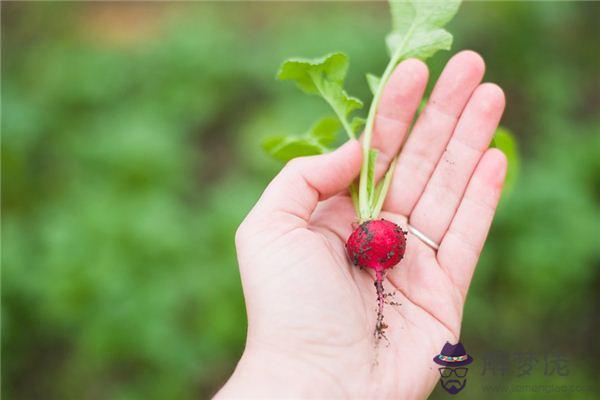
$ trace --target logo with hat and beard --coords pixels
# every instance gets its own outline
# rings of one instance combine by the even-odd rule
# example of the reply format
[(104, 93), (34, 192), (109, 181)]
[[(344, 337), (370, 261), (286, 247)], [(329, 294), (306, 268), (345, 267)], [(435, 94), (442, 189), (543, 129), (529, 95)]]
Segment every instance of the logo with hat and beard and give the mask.
[(466, 378), (468, 370), (467, 366), (473, 362), (473, 358), (467, 354), (465, 348), (460, 342), (454, 345), (446, 342), (440, 354), (433, 358), (434, 362), (441, 366), (439, 370), (441, 378), (440, 385), (450, 394), (454, 395), (460, 392), (466, 385), (467, 380)]

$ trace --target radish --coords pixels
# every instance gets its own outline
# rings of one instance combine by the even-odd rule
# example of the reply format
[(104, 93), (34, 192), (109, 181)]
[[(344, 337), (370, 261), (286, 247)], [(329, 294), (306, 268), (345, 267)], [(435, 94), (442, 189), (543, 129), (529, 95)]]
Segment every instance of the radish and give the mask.
[(349, 64), (348, 56), (340, 51), (316, 58), (290, 58), (282, 64), (277, 74), (278, 79), (295, 82), (298, 88), (307, 94), (320, 97), (328, 104), (335, 115), (324, 116), (315, 122), (307, 131), (293, 135), (276, 135), (266, 138), (262, 145), (270, 155), (284, 162), (295, 157), (326, 153), (336, 145), (339, 131), (344, 130), (348, 138), (355, 139), (362, 133), (362, 143), (363, 157), (359, 180), (351, 185), (349, 190), (360, 226), (347, 238), (346, 249), (351, 262), (358, 267), (372, 269), (375, 273), (375, 283), (378, 307), (375, 335), (377, 339), (385, 338), (384, 331), (387, 327), (383, 320), (383, 305), (388, 294), (384, 293), (383, 282), (385, 271), (397, 265), (404, 255), (406, 244), (406, 233), (397, 224), (378, 218), (387, 195), (397, 158), (393, 158), (382, 180), (375, 177), (375, 169), (378, 150), (371, 148), (371, 144), (377, 111), (385, 86), (398, 63), (410, 57), (426, 60), (440, 50), (449, 50), (453, 36), (443, 28), (455, 16), (461, 0), (428, 1), (418, 0), (389, 0), (392, 19), (392, 31), (385, 37), (390, 59), (381, 76), (366, 74), (367, 82), (373, 97), (365, 119), (355, 113), (364, 106), (361, 100), (348, 94), (344, 87)]
[(385, 337), (385, 330), (388, 326), (384, 323), (383, 310), (386, 295), (383, 288), (383, 281), (386, 270), (394, 267), (404, 256), (406, 245), (406, 233), (396, 224), (385, 219), (367, 221), (358, 226), (349, 237), (346, 243), (347, 253), (352, 263), (357, 266), (374, 270), (375, 274), (375, 285), (378, 303), (376, 328), (374, 334), (378, 340)]

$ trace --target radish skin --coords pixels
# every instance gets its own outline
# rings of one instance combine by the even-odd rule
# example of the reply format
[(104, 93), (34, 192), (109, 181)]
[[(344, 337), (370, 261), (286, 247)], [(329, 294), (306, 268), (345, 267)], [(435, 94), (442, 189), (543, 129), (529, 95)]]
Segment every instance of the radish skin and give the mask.
[(375, 285), (377, 296), (377, 320), (374, 334), (377, 340), (385, 337), (385, 330), (387, 326), (384, 321), (383, 312), (386, 296), (383, 285), (386, 270), (394, 267), (404, 256), (406, 245), (406, 233), (396, 223), (381, 219), (379, 220), (370, 220), (363, 223), (353, 231), (346, 243), (347, 253), (353, 265), (374, 270), (375, 274)]

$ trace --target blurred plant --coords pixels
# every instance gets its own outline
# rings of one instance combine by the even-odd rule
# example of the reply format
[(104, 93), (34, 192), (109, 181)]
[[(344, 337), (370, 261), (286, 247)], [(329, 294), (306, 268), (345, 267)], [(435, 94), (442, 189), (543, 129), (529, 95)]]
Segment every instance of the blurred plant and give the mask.
[[(90, 34), (90, 25), (107, 31), (128, 28), (129, 21), (92, 20), (125, 14), (123, 6), (107, 3), (2, 3), (2, 237), (2, 302), (3, 396), (7, 398), (193, 398), (210, 396), (231, 371), (243, 347), (245, 316), (233, 245), (233, 231), (280, 165), (263, 158), (255, 140), (275, 131), (300, 132), (327, 109), (272, 83), (271, 73), (280, 59), (295, 54), (322, 54), (337, 47), (351, 56), (356, 70), (375, 71), (385, 67), (383, 44), (377, 46), (386, 31), (387, 9), (381, 4), (268, 3), (228, 3), (144, 4), (128, 15), (139, 25), (148, 14), (153, 28), (125, 43)], [(507, 89), (508, 107), (504, 125), (515, 130), (522, 155), (519, 179), (503, 202), (465, 309), (464, 341), (476, 350), (503, 344), (518, 346), (551, 346), (583, 355), (593, 353), (600, 322), (598, 316), (599, 250), (596, 244), (600, 179), (600, 149), (594, 80), (600, 63), (588, 40), (597, 25), (587, 4), (466, 3), (453, 27), (457, 47), (479, 49), (488, 61), (490, 77)], [(599, 357), (580, 357), (578, 383), (594, 384)], [(350, 92), (366, 99), (370, 89), (361, 75), (349, 71), (345, 82)], [(446, 59), (438, 56), (431, 58), (432, 82)], [(326, 129), (317, 136), (329, 141)]]
[(490, 146), (502, 150), (507, 157), (508, 165), (503, 192), (505, 196), (511, 191), (515, 184), (520, 167), (520, 157), (515, 137), (511, 131), (504, 127), (499, 127), (495, 133)]

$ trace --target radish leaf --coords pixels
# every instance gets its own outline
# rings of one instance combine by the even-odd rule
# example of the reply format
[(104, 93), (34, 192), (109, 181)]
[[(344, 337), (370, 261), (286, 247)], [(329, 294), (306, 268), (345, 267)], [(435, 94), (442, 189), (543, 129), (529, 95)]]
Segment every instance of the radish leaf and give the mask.
[(379, 87), (380, 83), (380, 78), (373, 74), (367, 72), (366, 76), (367, 82), (369, 86), (371, 93), (374, 95), (377, 91)]
[(330, 116), (322, 118), (318, 121), (303, 135), (278, 135), (270, 136), (263, 140), (262, 145), (264, 150), (273, 157), (283, 162), (286, 162), (295, 157), (307, 156), (321, 154), (331, 150), (328, 146), (334, 143), (341, 128), (341, 124), (337, 118)]
[(291, 80), (296, 82), (297, 86), (305, 92), (323, 97), (332, 108), (341, 122), (350, 138), (355, 138), (355, 133), (347, 118), (352, 111), (362, 108), (363, 104), (361, 100), (348, 95), (343, 88), (343, 86), (348, 67), (348, 57), (343, 53), (337, 52), (318, 58), (311, 59), (303, 58), (294, 58), (286, 60), (282, 65), (277, 75), (278, 79), (283, 80)]
[(366, 119), (359, 117), (354, 117), (351, 123), (350, 122), (351, 129), (352, 129), (354, 133), (358, 133), (362, 128), (364, 125), (366, 121)]
[(326, 151), (320, 144), (303, 137), (293, 136), (278, 135), (266, 138), (262, 144), (263, 148), (268, 154), (282, 162), (287, 162), (293, 158), (318, 154), (321, 154)]
[(333, 144), (337, 137), (337, 134), (341, 128), (341, 124), (338, 119), (334, 117), (329, 116), (323, 118), (318, 121), (310, 128), (307, 135), (317, 140), (321, 145), (326, 146)]
[(414, 57), (424, 59), (430, 57), (439, 50), (449, 50), (452, 43), (452, 35), (442, 28), (451, 20), (456, 13), (460, 4), (460, 0), (417, 0), (397, 1), (391, 0), (390, 6), (393, 30), (385, 39), (392, 59), (399, 61), (400, 58)]

